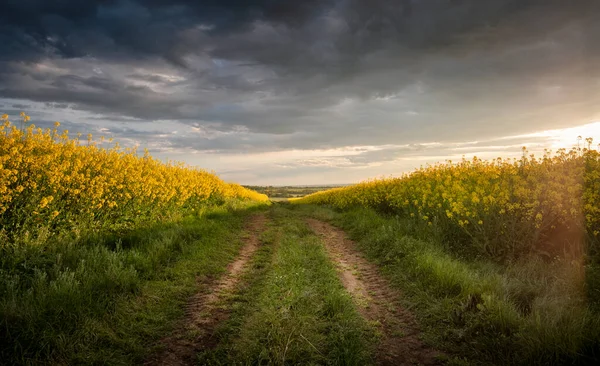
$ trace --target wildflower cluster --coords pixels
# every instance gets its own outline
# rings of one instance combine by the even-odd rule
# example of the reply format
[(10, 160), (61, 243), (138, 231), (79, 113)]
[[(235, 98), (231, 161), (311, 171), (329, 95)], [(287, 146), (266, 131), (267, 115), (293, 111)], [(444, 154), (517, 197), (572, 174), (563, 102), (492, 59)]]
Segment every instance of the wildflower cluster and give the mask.
[(328, 204), (342, 209), (361, 205), (413, 219), (424, 226), (439, 229), (448, 243), (478, 253), (482, 253), (495, 258), (510, 259), (527, 252), (536, 252), (552, 256), (560, 252), (582, 250), (578, 246), (587, 234), (596, 242), (600, 234), (600, 156), (596, 150), (576, 148), (569, 151), (562, 149), (553, 154), (547, 151), (541, 159), (524, 153), (522, 159), (500, 159), (485, 161), (475, 158), (457, 163), (448, 162), (425, 167), (399, 178), (368, 181), (357, 185), (315, 193), (294, 202), (304, 203)]
[(24, 127), (30, 118), (22, 113), (22, 128), (12, 125), (7, 115), (0, 116), (0, 237), (9, 233), (31, 235), (43, 228), (53, 231), (58, 227), (77, 227), (84, 223), (95, 228), (118, 225), (129, 225), (141, 218), (155, 220), (181, 209), (197, 209), (207, 205), (220, 204), (230, 199), (243, 200), (268, 201), (266, 196), (234, 184), (225, 183), (213, 174), (178, 163), (170, 162), (166, 164), (154, 159), (146, 152), (142, 158), (134, 149), (124, 149), (115, 144), (112, 148), (104, 149), (94, 142), (91, 135), (82, 143), (79, 138), (70, 138), (67, 130), (59, 134), (57, 121), (54, 128), (43, 130), (32, 125)]

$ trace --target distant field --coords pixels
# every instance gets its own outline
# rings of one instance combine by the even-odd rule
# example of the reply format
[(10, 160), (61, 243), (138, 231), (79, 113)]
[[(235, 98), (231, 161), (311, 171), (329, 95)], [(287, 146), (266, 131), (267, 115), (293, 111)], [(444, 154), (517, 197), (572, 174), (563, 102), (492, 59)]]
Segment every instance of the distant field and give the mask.
[(273, 201), (284, 201), (290, 198), (297, 198), (302, 197), (321, 191), (329, 190), (330, 189), (345, 186), (347, 185), (341, 185), (307, 186), (244, 186), (247, 188), (266, 195)]

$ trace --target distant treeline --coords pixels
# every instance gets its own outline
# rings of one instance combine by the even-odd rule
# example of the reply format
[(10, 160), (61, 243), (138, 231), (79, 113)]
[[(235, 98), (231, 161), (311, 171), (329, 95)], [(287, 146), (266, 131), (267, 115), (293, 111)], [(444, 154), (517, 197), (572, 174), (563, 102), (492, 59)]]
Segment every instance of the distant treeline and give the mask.
[(342, 186), (343, 185), (330, 185), (326, 186), (243, 186), (247, 188), (266, 195), (272, 198), (288, 198), (301, 197), (318, 192)]

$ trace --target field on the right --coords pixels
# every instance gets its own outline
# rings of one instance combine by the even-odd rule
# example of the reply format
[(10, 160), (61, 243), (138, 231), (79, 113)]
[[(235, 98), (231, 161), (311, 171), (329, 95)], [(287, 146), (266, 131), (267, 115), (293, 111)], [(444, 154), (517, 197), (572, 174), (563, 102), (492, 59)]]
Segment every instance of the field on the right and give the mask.
[(415, 309), (429, 342), (446, 351), (454, 361), (509, 364), (594, 364), (600, 360), (600, 153), (590, 148), (592, 140), (587, 139), (587, 148), (564, 150), (538, 157), (524, 153), (521, 159), (484, 161), (477, 158), (425, 167), (399, 178), (368, 181), (357, 185), (320, 192), (292, 201), (298, 209), (334, 223), (348, 231), (368, 258), (380, 264), (384, 272), (407, 296), (407, 300)]

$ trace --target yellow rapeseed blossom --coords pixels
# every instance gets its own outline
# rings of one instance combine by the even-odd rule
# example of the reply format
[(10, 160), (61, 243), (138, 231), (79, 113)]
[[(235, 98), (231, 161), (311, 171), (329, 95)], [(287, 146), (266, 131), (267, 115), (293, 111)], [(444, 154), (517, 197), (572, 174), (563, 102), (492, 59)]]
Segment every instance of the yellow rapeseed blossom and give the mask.
[[(409, 174), (396, 178), (367, 181), (356, 185), (319, 192), (292, 202), (326, 204), (341, 208), (362, 205), (384, 210), (402, 216), (420, 218), (426, 221), (433, 221), (449, 232), (463, 232), (467, 240), (492, 256), (506, 256), (510, 253), (553, 244), (554, 238), (564, 237), (564, 233), (585, 231), (597, 237), (600, 232), (600, 154), (594, 150), (577, 148), (570, 150), (561, 149), (553, 154), (547, 152), (540, 159), (525, 153), (522, 159), (497, 159), (486, 161), (476, 158), (455, 163), (449, 162), (423, 167)], [(552, 234), (559, 231), (561, 235)]]
[[(101, 148), (94, 142), (91, 134), (87, 136), (88, 143), (80, 143), (79, 136), (70, 139), (67, 131), (57, 131), (60, 123), (56, 122), (53, 129), (41, 129), (29, 124), (26, 128), (19, 128), (9, 122), (8, 115), (0, 116), (0, 229), (12, 230), (23, 226), (36, 211), (41, 218), (63, 220), (65, 224), (85, 220), (94, 222), (99, 226), (118, 223), (125, 223), (140, 217), (161, 217), (184, 208), (220, 204), (230, 199), (243, 200), (268, 201), (266, 196), (238, 185), (224, 182), (214, 174), (176, 162), (163, 163), (147, 154), (140, 156), (135, 149), (124, 149), (117, 146), (107, 149)], [(20, 116), (23, 122), (29, 121), (29, 116), (22, 112)]]

